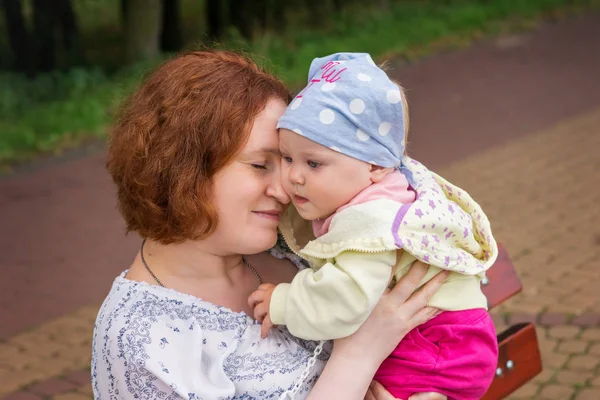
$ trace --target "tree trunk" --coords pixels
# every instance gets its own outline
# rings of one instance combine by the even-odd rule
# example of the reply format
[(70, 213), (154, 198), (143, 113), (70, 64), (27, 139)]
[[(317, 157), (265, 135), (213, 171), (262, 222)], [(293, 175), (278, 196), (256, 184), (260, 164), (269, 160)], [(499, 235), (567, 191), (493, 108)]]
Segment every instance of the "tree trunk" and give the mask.
[(159, 55), (159, 43), (162, 19), (162, 7), (161, 0), (128, 0), (126, 16), (125, 33), (126, 56), (127, 62), (133, 62), (147, 60), (155, 58)]
[(308, 8), (309, 14), (311, 17), (310, 26), (317, 28), (321, 27), (325, 25), (327, 21), (326, 14), (327, 16), (327, 3), (321, 0), (306, 0), (306, 4)]
[(269, 27), (280, 33), (284, 32), (287, 21), (286, 20), (286, 12), (285, 14), (286, 6), (289, 6), (289, 4), (283, 1), (276, 0), (272, 0), (270, 6), (269, 4), (269, 9), (271, 17), (268, 23)]
[(1, 4), (4, 9), (8, 37), (13, 55), (14, 59), (14, 66), (16, 70), (25, 72), (29, 74), (32, 73), (34, 68), (32, 59), (30, 38), (25, 26), (25, 21), (22, 12), (20, 0), (2, 0)]
[(261, 31), (263, 32), (267, 29), (268, 10), (268, 6), (269, 0), (252, 0), (253, 5), (252, 8), (254, 22), (258, 23)]
[(120, 9), (121, 23), (123, 28), (125, 28), (127, 22), (129, 6), (129, 0), (121, 0), (120, 3)]
[(37, 71), (42, 72), (52, 71), (56, 66), (56, 52), (55, 50), (56, 36), (55, 15), (53, 11), (54, 3), (47, 0), (33, 0), (33, 17), (35, 52), (37, 56)]
[(222, 38), (224, 32), (224, 28), (223, 9), (220, 0), (206, 0), (206, 11), (208, 28), (207, 30), (208, 36), (212, 39), (218, 39)]
[(254, 21), (253, 6), (253, 1), (249, 0), (230, 0), (229, 9), (231, 22), (245, 39), (251, 40), (253, 36)]
[(162, 26), (160, 42), (160, 47), (163, 52), (175, 52), (180, 50), (182, 46), (181, 21), (180, 12), (180, 0), (162, 0), (163, 5), (162, 14)]
[(81, 38), (73, 8), (70, 0), (55, 0), (56, 6), (55, 10), (56, 14), (57, 22), (61, 29), (62, 37), (67, 58), (67, 62), (69, 66), (76, 65), (80, 65), (84, 63), (83, 47)]

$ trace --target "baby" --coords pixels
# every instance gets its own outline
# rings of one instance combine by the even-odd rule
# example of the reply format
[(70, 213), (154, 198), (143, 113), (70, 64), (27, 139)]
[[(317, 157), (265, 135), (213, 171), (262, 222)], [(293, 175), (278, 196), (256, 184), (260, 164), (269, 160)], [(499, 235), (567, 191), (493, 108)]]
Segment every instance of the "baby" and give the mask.
[(381, 366), (374, 379), (380, 382), (396, 397), (405, 399), (416, 392), (438, 392), (452, 399), (480, 399), (493, 381), (498, 352), (496, 334), (479, 282), (495, 260), (498, 251), (487, 217), (466, 192), (448, 182), (404, 154), (408, 124), (407, 104), (402, 89), (377, 67), (369, 55), (360, 53), (339, 53), (313, 60), (310, 67), (308, 85), (293, 101), (279, 121), (283, 185), (293, 203), (281, 220), (280, 230), (289, 248), (310, 263), (311, 268), (300, 271), (290, 284), (263, 285), (250, 298), (259, 314), (263, 314), (263, 336), (273, 324), (284, 325), (297, 337), (313, 340), (327, 340), (345, 337), (355, 332), (368, 316), (386, 289), (406, 273), (416, 259), (431, 265), (422, 285), (443, 269), (452, 272), (428, 305), (444, 310), (441, 314), (410, 332)]

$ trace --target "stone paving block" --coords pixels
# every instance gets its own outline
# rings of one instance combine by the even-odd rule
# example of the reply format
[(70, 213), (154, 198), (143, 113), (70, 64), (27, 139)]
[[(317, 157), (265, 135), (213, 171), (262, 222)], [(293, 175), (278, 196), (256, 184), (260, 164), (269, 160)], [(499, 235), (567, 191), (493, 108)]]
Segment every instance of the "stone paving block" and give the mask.
[(557, 372), (557, 370), (544, 366), (544, 367), (540, 373), (533, 379), (533, 382), (535, 382), (539, 384), (544, 384), (548, 382), (552, 379), (553, 379)]
[(600, 341), (600, 328), (594, 328), (590, 329), (584, 329), (580, 337), (582, 339), (594, 341)]
[(30, 386), (28, 390), (34, 393), (44, 396), (51, 396), (67, 392), (74, 390), (77, 386), (71, 382), (63, 379), (53, 378), (37, 384)]
[(21, 351), (18, 347), (5, 343), (0, 343), (0, 365), (10, 365), (12, 361), (20, 356)]
[(596, 356), (586, 355), (576, 355), (571, 357), (567, 364), (567, 368), (574, 371), (595, 371), (600, 363), (600, 358)]
[(30, 349), (31, 347), (35, 347), (34, 344), (47, 341), (49, 340), (48, 335), (42, 332), (36, 330), (28, 331), (12, 337), (5, 343), (12, 345), (22, 350), (21, 351)]
[(542, 353), (542, 361), (544, 366), (555, 369), (560, 369), (566, 364), (569, 359), (569, 355), (557, 353), (551, 352), (553, 353)]
[(78, 392), (87, 396), (89, 396), (93, 397), (93, 388), (91, 383), (89, 383), (77, 389)]
[(580, 391), (575, 398), (575, 400), (596, 400), (600, 399), (600, 388), (585, 388)]
[(90, 366), (91, 360), (91, 345), (81, 345), (79, 346), (74, 346), (67, 351), (63, 351), (57, 355), (57, 358), (64, 360), (71, 366), (71, 370), (83, 369)]
[(24, 391), (20, 391), (18, 392), (14, 392), (6, 396), (2, 397), (2, 400), (44, 400), (43, 398), (37, 395), (30, 392)]
[(580, 333), (580, 329), (578, 327), (570, 326), (556, 326), (558, 327), (553, 327), (549, 329), (549, 335), (551, 338), (562, 339), (572, 339), (576, 337)]
[(590, 355), (594, 355), (600, 357), (600, 343), (597, 343), (592, 346), (591, 347), (588, 352)]
[(562, 370), (557, 373), (555, 377), (556, 382), (560, 384), (575, 385), (583, 385), (589, 380), (594, 377), (594, 373), (591, 371), (587, 372), (579, 371), (566, 370)]
[(24, 386), (29, 384), (46, 378), (41, 372), (33, 370), (21, 370), (19, 371), (10, 371), (6, 374), (0, 375), (0, 396), (9, 393), (16, 391)]
[(67, 393), (59, 395), (54, 396), (53, 395), (52, 400), (91, 400), (94, 398), (80, 393), (74, 392), (70, 393)]
[(539, 395), (539, 397), (543, 399), (554, 400), (564, 400), (569, 399), (571, 395), (576, 391), (572, 386), (566, 385), (554, 384), (550, 384), (543, 387)]
[(540, 316), (539, 320), (539, 324), (543, 326), (557, 326), (566, 324), (568, 317), (568, 315), (564, 313), (549, 312), (545, 312)]
[(538, 393), (539, 389), (539, 385), (535, 383), (528, 383), (523, 386), (509, 396), (507, 400), (515, 399), (513, 400), (522, 399), (532, 399)]
[[(600, 312), (596, 313), (586, 313), (576, 317), (571, 321), (571, 324), (576, 326), (583, 327), (589, 327), (596, 326), (600, 325)], [(594, 288), (595, 291), (598, 292), (598, 288)], [(581, 295), (586, 295), (585, 293)]]
[(64, 376), (64, 379), (69, 381), (77, 385), (83, 385), (87, 384), (91, 382), (91, 374), (90, 370), (80, 370), (76, 371), (73, 371), (69, 373)]
[(561, 342), (558, 346), (557, 351), (561, 353), (570, 354), (581, 354), (585, 353), (589, 345), (589, 342), (581, 340), (569, 340)]

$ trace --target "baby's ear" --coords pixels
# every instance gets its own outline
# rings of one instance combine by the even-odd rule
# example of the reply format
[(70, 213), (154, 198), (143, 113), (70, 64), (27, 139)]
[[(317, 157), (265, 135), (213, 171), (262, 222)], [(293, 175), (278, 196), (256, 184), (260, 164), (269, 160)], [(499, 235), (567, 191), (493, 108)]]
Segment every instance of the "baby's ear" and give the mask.
[(379, 182), (386, 176), (394, 171), (394, 168), (389, 167), (387, 168), (375, 165), (371, 165), (371, 180), (374, 184)]

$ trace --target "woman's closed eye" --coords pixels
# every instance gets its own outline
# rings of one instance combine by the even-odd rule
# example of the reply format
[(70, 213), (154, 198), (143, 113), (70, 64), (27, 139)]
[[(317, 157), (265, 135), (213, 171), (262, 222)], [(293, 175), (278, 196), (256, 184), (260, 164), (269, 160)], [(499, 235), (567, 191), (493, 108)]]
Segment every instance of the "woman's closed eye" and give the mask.
[(267, 168), (266, 162), (265, 164), (255, 163), (250, 163), (251, 167), (258, 170), (266, 170)]

